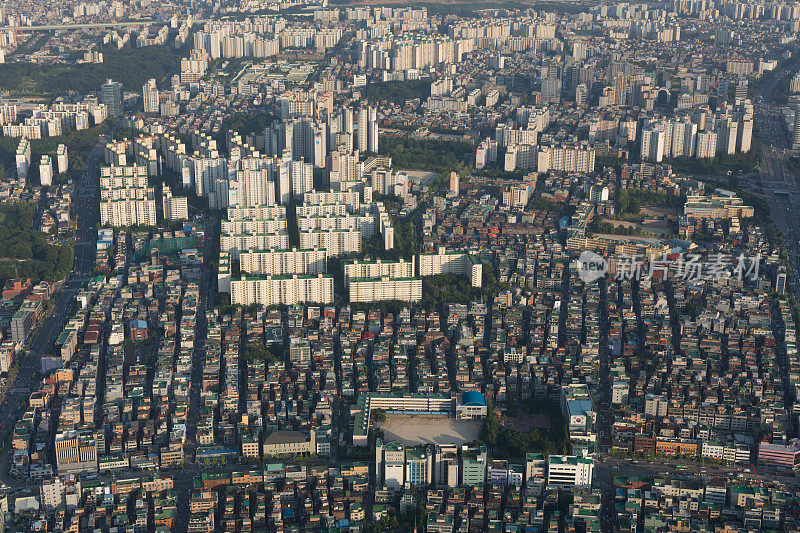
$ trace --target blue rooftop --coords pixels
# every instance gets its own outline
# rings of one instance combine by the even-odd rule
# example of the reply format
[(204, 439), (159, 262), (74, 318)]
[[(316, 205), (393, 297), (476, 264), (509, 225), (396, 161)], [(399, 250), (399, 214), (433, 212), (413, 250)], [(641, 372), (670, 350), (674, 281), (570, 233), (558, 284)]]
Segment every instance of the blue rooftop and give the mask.
[(472, 406), (485, 406), (486, 404), (485, 396), (481, 393), (476, 391), (469, 391), (462, 394), (461, 400), (463, 405)]

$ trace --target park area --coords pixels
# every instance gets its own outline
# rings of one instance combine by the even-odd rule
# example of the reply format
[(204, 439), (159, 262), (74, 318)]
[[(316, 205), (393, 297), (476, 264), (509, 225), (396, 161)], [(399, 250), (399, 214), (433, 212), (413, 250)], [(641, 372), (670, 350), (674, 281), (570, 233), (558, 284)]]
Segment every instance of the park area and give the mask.
[(405, 445), (428, 444), (453, 444), (460, 445), (477, 439), (482, 425), (482, 420), (457, 420), (447, 415), (431, 415), (397, 414), (386, 414), (386, 420), (381, 425), (385, 441), (398, 442)]

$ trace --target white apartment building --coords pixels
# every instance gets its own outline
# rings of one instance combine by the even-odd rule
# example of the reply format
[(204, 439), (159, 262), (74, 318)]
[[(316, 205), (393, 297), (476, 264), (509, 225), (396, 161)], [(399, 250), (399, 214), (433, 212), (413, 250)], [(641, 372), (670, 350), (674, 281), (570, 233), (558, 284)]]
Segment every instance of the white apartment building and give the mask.
[(301, 199), (305, 193), (313, 191), (313, 177), (314, 165), (300, 161), (290, 161), (291, 171), (291, 175), (292, 193), (295, 198)]
[(50, 156), (45, 154), (41, 156), (39, 168), (40, 180), (40, 185), (45, 186), (52, 185), (53, 173), (53, 167), (52, 162)]
[(436, 252), (418, 254), (418, 275), (423, 277), (432, 275), (447, 274), (465, 275), (470, 281), (473, 287), (482, 287), (482, 264), (466, 253), (457, 251), (447, 251), (444, 247), (440, 247)]
[(340, 229), (342, 230), (333, 229), (326, 231), (320, 230), (300, 231), (300, 248), (306, 249), (313, 248), (322, 248), (326, 249), (329, 258), (348, 253), (360, 253), (362, 249), (362, 234), (360, 230)]
[(230, 252), (233, 258), (238, 258), (240, 251), (253, 250), (289, 249), (289, 242), (286, 217), (286, 209), (282, 206), (262, 206), (245, 207), (235, 206), (228, 208), (228, 220), (223, 220), (221, 224), (220, 243), (221, 251)]
[(414, 277), (414, 262), (407, 262), (401, 258), (399, 261), (395, 262), (378, 260), (374, 261), (347, 261), (343, 263), (345, 287), (350, 285), (350, 279), (361, 278), (379, 278), (383, 277), (396, 278), (407, 278)]
[(27, 178), (31, 163), (31, 148), (29, 140), (26, 138), (22, 138), (19, 143), (15, 154), (16, 170), (18, 179), (22, 180), (26, 180)]
[(477, 169), (483, 169), (488, 164), (495, 163), (497, 159), (498, 144), (496, 140), (485, 138), (476, 149), (475, 164)]
[(532, 170), (537, 168), (537, 163), (538, 149), (536, 145), (524, 144), (512, 144), (507, 147), (504, 162), (504, 170), (508, 172), (519, 170)]
[(275, 183), (272, 178), (272, 168), (263, 168), (259, 169), (237, 170), (227, 184), (227, 206), (247, 207), (264, 205), (268, 206), (275, 205), (276, 199)]
[(347, 215), (335, 215), (302, 217), (297, 219), (300, 232), (327, 231), (359, 231), (363, 239), (368, 241), (378, 234), (380, 229), (379, 222), (374, 214), (362, 215)]
[(537, 168), (538, 172), (546, 172), (553, 170), (567, 172), (574, 172), (587, 173), (595, 171), (595, 159), (596, 153), (594, 147), (585, 142), (575, 145), (553, 145), (540, 147), (537, 158)]
[(256, 277), (244, 276), (239, 279), (231, 279), (230, 286), (232, 304), (248, 305), (255, 304), (270, 306), (285, 304), (292, 305), (304, 302), (326, 304), (333, 302), (333, 276), (320, 274), (314, 275), (295, 275), (289, 276), (276, 276)]
[(151, 79), (143, 86), (142, 93), (144, 113), (159, 113), (160, 107), (159, 96), (159, 92), (157, 88), (155, 79)]
[(173, 197), (171, 188), (165, 185), (164, 186), (162, 192), (162, 203), (163, 215), (165, 220), (189, 220), (188, 209), (188, 197)]
[(289, 237), (287, 232), (281, 233), (238, 234), (233, 234), (221, 235), (220, 240), (220, 247), (221, 251), (229, 252), (233, 258), (238, 258), (240, 251), (244, 250), (255, 249), (267, 250), (270, 249), (289, 249)]
[(717, 151), (717, 143), (718, 137), (716, 132), (710, 131), (705, 131), (697, 133), (697, 141), (696, 158), (715, 158)]
[(358, 211), (361, 204), (360, 193), (353, 191), (319, 192), (313, 191), (304, 195), (304, 206), (317, 205), (344, 204), (352, 212)]
[(408, 191), (409, 175), (404, 172), (396, 172), (391, 169), (379, 168), (373, 170), (371, 174), (371, 185), (374, 191), (383, 194), (392, 194), (400, 197), (404, 197)]
[(122, 167), (118, 166), (102, 167), (100, 179), (100, 203), (101, 225), (105, 226), (120, 227), (137, 225), (144, 226), (156, 226), (156, 204), (154, 188), (148, 186), (148, 181), (146, 167), (138, 165)]
[(240, 252), (239, 257), (241, 271), (252, 275), (276, 275), (305, 274), (315, 275), (327, 272), (327, 252), (323, 249), (295, 249), (288, 250), (246, 250)]
[(278, 205), (273, 206), (261, 205), (258, 206), (243, 207), (241, 206), (231, 206), (227, 208), (227, 218), (232, 221), (236, 220), (259, 219), (286, 219), (286, 207)]
[(591, 488), (592, 482), (594, 463), (593, 459), (573, 456), (557, 455), (550, 455), (548, 458), (548, 464), (547, 481), (548, 485), (558, 485), (577, 486)]
[(351, 302), (370, 302), (386, 300), (395, 300), (411, 302), (422, 301), (422, 278), (397, 278), (381, 277), (379, 278), (355, 278), (349, 279), (349, 294)]
[(663, 161), (664, 156), (665, 138), (665, 134), (660, 124), (656, 124), (650, 126), (642, 131), (641, 142), (641, 159), (654, 162), (659, 162)]
[(65, 174), (68, 170), (68, 152), (67, 147), (63, 144), (59, 144), (57, 148), (56, 158), (57, 166), (57, 172), (60, 174)]
[(358, 129), (357, 133), (358, 149), (361, 152), (369, 152), (378, 153), (378, 135), (377, 108), (370, 106), (360, 108), (358, 114)]

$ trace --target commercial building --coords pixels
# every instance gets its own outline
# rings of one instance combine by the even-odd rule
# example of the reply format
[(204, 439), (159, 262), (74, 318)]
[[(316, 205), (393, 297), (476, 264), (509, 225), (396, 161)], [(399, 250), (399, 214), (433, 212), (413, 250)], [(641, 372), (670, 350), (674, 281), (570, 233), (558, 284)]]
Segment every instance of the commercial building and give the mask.
[(431, 452), (427, 447), (421, 446), (418, 446), (405, 449), (405, 479), (406, 483), (413, 487), (426, 487), (432, 482), (433, 476), (433, 456)]
[(561, 408), (568, 425), (569, 434), (573, 449), (576, 454), (578, 449), (583, 448), (589, 451), (593, 451), (593, 445), (598, 438), (595, 431), (596, 421), (596, 415), (588, 388), (585, 384), (573, 384), (562, 387)]
[(98, 468), (97, 459), (97, 446), (93, 435), (82, 433), (75, 431), (67, 431), (56, 434), (55, 445), (56, 463), (59, 473), (92, 472), (96, 472)]
[(101, 103), (107, 105), (108, 115), (111, 116), (119, 116), (122, 112), (122, 102), (123, 88), (122, 83), (113, 81), (112, 79), (108, 79), (106, 83), (101, 86), (100, 97)]
[(766, 465), (796, 469), (800, 466), (800, 440), (796, 439), (788, 445), (772, 444), (763, 442), (758, 445), (758, 454), (757, 459), (759, 465)]
[(460, 484), (459, 476), (460, 472), (458, 454), (458, 447), (454, 444), (436, 444), (434, 451), (434, 473), (433, 482), (438, 486), (456, 487)]
[(142, 90), (143, 106), (145, 113), (159, 113), (160, 109), (159, 92), (154, 78), (147, 81)]
[(406, 465), (405, 448), (402, 444), (394, 442), (383, 443), (381, 439), (377, 437), (375, 447), (376, 469), (376, 477), (377, 485), (396, 490), (402, 488), (405, 483)]
[(482, 486), (486, 481), (488, 458), (487, 448), (482, 445), (474, 447), (464, 444), (461, 448), (461, 464), (462, 478), (461, 482), (463, 486)]
[(555, 455), (549, 455), (548, 460), (547, 481), (548, 485), (561, 485), (570, 486), (591, 487), (593, 474), (594, 463), (593, 459), (573, 456)]

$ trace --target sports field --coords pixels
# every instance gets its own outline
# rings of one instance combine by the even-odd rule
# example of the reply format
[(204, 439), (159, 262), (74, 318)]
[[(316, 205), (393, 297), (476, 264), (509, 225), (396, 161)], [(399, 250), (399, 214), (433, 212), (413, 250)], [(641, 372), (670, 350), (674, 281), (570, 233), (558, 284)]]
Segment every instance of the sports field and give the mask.
[(442, 415), (387, 414), (386, 422), (381, 425), (384, 431), (385, 441), (392, 441), (410, 445), (429, 443), (436, 444), (460, 444), (477, 439), (482, 424), (481, 420), (456, 420), (451, 417)]

